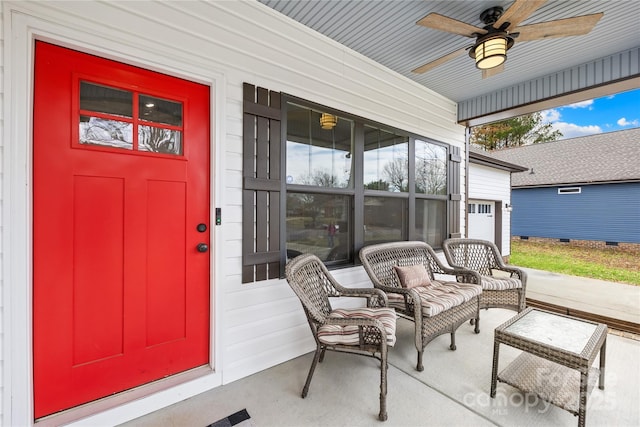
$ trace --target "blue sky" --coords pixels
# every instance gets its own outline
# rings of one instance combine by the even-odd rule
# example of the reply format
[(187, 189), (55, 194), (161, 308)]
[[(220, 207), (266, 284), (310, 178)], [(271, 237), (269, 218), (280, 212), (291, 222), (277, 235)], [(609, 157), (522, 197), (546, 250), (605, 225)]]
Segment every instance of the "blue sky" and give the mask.
[(542, 111), (543, 120), (552, 124), (554, 128), (561, 131), (563, 135), (560, 139), (565, 139), (632, 128), (640, 127), (640, 89), (634, 90), (594, 99), (588, 100), (558, 108)]

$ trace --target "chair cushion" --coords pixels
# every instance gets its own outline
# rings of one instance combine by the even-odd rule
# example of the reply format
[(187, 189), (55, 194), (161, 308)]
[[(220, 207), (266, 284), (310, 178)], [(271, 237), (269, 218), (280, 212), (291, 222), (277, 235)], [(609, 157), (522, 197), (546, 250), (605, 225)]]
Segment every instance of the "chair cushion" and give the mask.
[(490, 276), (481, 276), (482, 284), (482, 288), (488, 290), (498, 290), (517, 289), (522, 288), (522, 284), (520, 280), (516, 278), (506, 277), (502, 278)]
[[(358, 318), (377, 319), (381, 321), (385, 329), (387, 342), (387, 346), (393, 346), (396, 341), (396, 314), (394, 309), (386, 307), (384, 308), (364, 308), (346, 309), (337, 309), (330, 312), (329, 318), (348, 318), (353, 319)], [(329, 345), (335, 345), (339, 344), (346, 345), (358, 345), (360, 341), (359, 329), (358, 325), (353, 325), (343, 326), (339, 325), (323, 324), (318, 330), (318, 338), (320, 342)]]
[(394, 308), (404, 312), (406, 309), (405, 300), (403, 294), (395, 293), (387, 293), (388, 303), (388, 307)]
[(465, 283), (433, 281), (430, 287), (415, 288), (420, 295), (423, 312), (423, 316), (432, 317), (449, 309), (463, 304), (478, 296), (482, 293), (482, 288), (477, 285)]
[(431, 280), (427, 270), (423, 264), (417, 264), (419, 265), (400, 266), (394, 265), (393, 267), (396, 274), (402, 287), (408, 289), (420, 286), (427, 286), (431, 284)]
[[(434, 279), (430, 286), (422, 287), (416, 287), (415, 290), (419, 294), (421, 301), (423, 316), (428, 317), (433, 317), (449, 309), (465, 303), (478, 296), (482, 293), (482, 288), (477, 285), (464, 283), (450, 282), (442, 282)], [(387, 293), (389, 306), (405, 312), (406, 308), (403, 295), (396, 293)]]

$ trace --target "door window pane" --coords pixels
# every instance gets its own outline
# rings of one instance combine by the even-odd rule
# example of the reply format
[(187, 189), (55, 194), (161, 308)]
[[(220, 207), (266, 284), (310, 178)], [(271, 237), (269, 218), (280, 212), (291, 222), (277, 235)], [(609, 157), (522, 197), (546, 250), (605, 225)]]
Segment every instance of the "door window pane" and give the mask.
[(364, 242), (370, 244), (389, 241), (394, 241), (407, 240), (408, 200), (403, 198), (373, 197), (364, 197), (364, 229), (365, 233)]
[(81, 80), (80, 85), (80, 109), (82, 110), (109, 114), (123, 117), (132, 118), (133, 114), (133, 93), (128, 91), (90, 83)]
[(288, 104), (287, 123), (287, 143), (286, 147), (287, 155), (286, 172), (287, 184), (295, 184), (334, 188), (353, 188), (352, 166), (353, 162), (353, 122), (348, 119), (334, 115), (313, 110), (293, 104)]
[(352, 231), (351, 208), (352, 198), (348, 196), (288, 192), (286, 213), (287, 245), (288, 258), (291, 258), (301, 253), (313, 253), (325, 262), (346, 262), (352, 260)]
[(168, 154), (181, 155), (183, 154), (183, 150), (181, 136), (182, 136), (180, 131), (173, 130), (150, 126), (139, 125), (138, 130), (138, 149), (141, 151), (145, 151)]
[(384, 130), (368, 126), (365, 126), (364, 171), (364, 184), (366, 189), (396, 192), (408, 192), (408, 137), (400, 136)]
[(415, 140), (415, 187), (417, 193), (439, 195), (445, 195), (447, 186), (447, 151), (445, 147), (419, 140)]
[(182, 108), (182, 103), (162, 99), (147, 95), (139, 94), (139, 115), (141, 120), (149, 121), (159, 123), (176, 126), (182, 126), (182, 117), (183, 113)]
[(424, 241), (433, 247), (441, 247), (446, 234), (446, 202), (443, 200), (434, 200), (416, 199), (415, 219), (416, 223), (415, 232), (418, 239)]
[(133, 142), (132, 131), (133, 127), (132, 123), (82, 115), (81, 114), (79, 126), (79, 140), (80, 144), (94, 145), (132, 150), (133, 148)]

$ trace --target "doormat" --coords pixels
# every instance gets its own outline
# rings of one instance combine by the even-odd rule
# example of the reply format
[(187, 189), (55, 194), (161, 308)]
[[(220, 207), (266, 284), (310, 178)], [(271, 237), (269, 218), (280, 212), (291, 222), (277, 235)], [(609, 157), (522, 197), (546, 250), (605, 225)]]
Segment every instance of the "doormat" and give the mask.
[(240, 427), (252, 427), (255, 425), (251, 422), (251, 418), (246, 409), (243, 409), (237, 412), (219, 420), (207, 426), (208, 427), (229, 427), (233, 426)]

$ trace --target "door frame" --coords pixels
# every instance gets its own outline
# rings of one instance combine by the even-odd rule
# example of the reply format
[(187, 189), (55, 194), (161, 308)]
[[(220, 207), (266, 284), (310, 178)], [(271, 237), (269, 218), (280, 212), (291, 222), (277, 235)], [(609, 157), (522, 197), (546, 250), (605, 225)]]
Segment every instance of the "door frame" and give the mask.
[[(4, 271), (2, 276), (4, 341), (2, 357), (5, 365), (4, 390), (2, 397), (2, 414), (8, 425), (34, 425), (33, 385), (32, 304), (33, 284), (32, 269), (33, 171), (32, 156), (33, 152), (32, 117), (34, 77), (33, 73), (35, 40), (39, 40), (196, 82), (209, 86), (212, 92), (210, 100), (210, 200), (212, 217), (216, 206), (222, 206), (224, 152), (223, 148), (225, 92), (226, 80), (224, 74), (192, 66), (193, 61), (179, 60), (140, 48), (118, 44), (119, 35), (111, 30), (87, 32), (59, 23), (65, 20), (44, 19), (31, 15), (29, 9), (17, 4), (3, 2), (5, 59), (4, 90), (5, 125), (3, 131), (4, 150), (3, 169), (3, 225)], [(39, 421), (38, 425), (67, 423), (82, 418), (84, 423), (109, 424), (123, 422), (174, 403), (176, 391), (182, 399), (222, 385), (222, 319), (221, 312), (223, 293), (217, 285), (223, 283), (222, 238), (219, 227), (213, 226), (211, 232), (210, 317), (211, 345), (209, 366), (180, 374), (69, 410)], [(210, 224), (216, 224), (211, 217)]]

